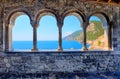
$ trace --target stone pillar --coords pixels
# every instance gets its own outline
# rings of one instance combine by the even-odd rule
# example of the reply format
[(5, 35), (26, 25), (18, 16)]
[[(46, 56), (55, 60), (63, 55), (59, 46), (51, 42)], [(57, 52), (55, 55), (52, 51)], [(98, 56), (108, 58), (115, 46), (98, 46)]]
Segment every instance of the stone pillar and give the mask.
[(113, 22), (112, 21), (110, 22), (104, 26), (104, 31), (105, 29), (104, 34), (104, 40), (105, 38), (104, 43), (104, 49), (107, 50), (111, 50), (112, 48), (112, 28)]
[(6, 24), (5, 29), (5, 51), (13, 51), (12, 46), (12, 26), (13, 28), (14, 24)]
[(108, 36), (109, 34), (108, 39), (109, 39), (108, 42), (109, 46), (108, 44), (109, 50), (112, 50), (112, 30), (111, 25), (108, 30)]
[(3, 7), (1, 7), (0, 10), (0, 19), (1, 17), (0, 22), (0, 52), (2, 52), (4, 48), (4, 47), (3, 40), (4, 42), (3, 36), (4, 32), (3, 34), (3, 23), (4, 17), (3, 19), (4, 15)]
[(5, 25), (5, 52), (9, 51), (9, 26), (8, 28), (9, 24), (7, 22)]
[(86, 37), (86, 29), (89, 24), (90, 23), (85, 22), (84, 24), (83, 22), (83, 50), (88, 50), (86, 44), (86, 40), (87, 42)]
[(13, 24), (9, 24), (8, 28), (9, 28), (8, 34), (9, 38), (8, 42), (9, 41), (8, 43), (9, 47), (9, 51), (13, 51), (12, 44), (12, 29), (14, 25)]
[(62, 28), (63, 24), (61, 23), (56, 24), (58, 25), (58, 33), (59, 31), (58, 40), (58, 51), (62, 51), (63, 50), (62, 47)]
[(108, 31), (108, 44), (109, 50), (112, 50), (112, 27), (113, 23), (112, 20), (109, 24)]
[(5, 49), (5, 23), (3, 23), (3, 52)]
[(38, 51), (37, 46), (37, 28), (35, 22), (32, 22), (31, 24), (33, 28), (33, 46), (32, 50), (33, 52), (37, 52)]

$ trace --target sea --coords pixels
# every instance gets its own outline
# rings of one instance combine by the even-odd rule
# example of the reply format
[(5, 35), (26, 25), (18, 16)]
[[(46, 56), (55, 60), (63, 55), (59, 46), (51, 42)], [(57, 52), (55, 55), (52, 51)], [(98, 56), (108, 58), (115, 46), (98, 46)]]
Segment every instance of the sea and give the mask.
[[(57, 50), (58, 48), (58, 41), (38, 41), (37, 44), (37, 48), (40, 50)], [(31, 50), (33, 46), (33, 42), (31, 41), (13, 41), (12, 44), (14, 50)], [(75, 41), (63, 41), (62, 44), (63, 49), (66, 50), (78, 50), (82, 49), (82, 43)], [(87, 44), (87, 48), (91, 45)]]

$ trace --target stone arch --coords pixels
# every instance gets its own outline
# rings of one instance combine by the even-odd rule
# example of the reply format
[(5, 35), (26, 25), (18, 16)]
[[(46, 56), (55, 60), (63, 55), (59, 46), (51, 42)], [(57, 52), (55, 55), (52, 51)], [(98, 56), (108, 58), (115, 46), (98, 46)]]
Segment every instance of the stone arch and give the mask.
[(111, 45), (112, 47), (112, 41), (110, 40), (111, 38), (111, 34), (112, 30), (111, 32), (111, 26), (109, 25), (110, 21), (110, 19), (108, 15), (103, 12), (93, 12), (89, 17), (89, 21), (92, 15), (93, 16), (97, 16), (101, 21), (103, 25), (104, 31), (104, 39), (106, 42), (105, 47), (104, 45), (105, 50), (108, 50), (112, 48)]
[(54, 16), (57, 22), (58, 22), (57, 14), (52, 10), (48, 9), (45, 9), (37, 11), (36, 15), (35, 15), (34, 19), (36, 23), (36, 26), (39, 26), (39, 22), (42, 16), (49, 15), (53, 16), (53, 18)]
[(29, 18), (31, 23), (32, 19), (30, 13), (25, 9), (23, 9), (19, 8), (21, 9), (16, 9), (11, 11), (8, 15), (6, 21), (7, 19), (6, 23), (7, 21), (5, 28), (6, 26), (5, 32), (6, 36), (5, 34), (6, 43), (5, 41), (5, 47), (7, 51), (12, 51), (12, 28), (14, 25), (14, 23), (17, 17), (21, 15), (27, 15)]
[[(11, 11), (8, 15), (6, 21), (7, 19), (8, 24), (12, 23), (11, 22), (11, 17), (13, 21), (14, 20), (19, 16), (24, 14), (28, 16), (30, 19), (30, 23), (32, 20), (32, 14), (31, 16), (30, 11), (29, 13), (27, 9), (19, 8), (17, 9), (15, 9)], [(13, 16), (14, 16), (14, 17), (13, 18)]]
[(104, 13), (102, 12), (93, 12), (89, 17), (88, 19), (90, 20), (91, 16), (96, 16), (101, 20), (103, 24), (103, 28), (108, 28), (109, 26), (108, 25), (110, 21), (109, 17)]
[[(69, 9), (71, 10), (66, 10), (64, 14), (63, 12), (62, 19), (63, 24), (64, 23), (64, 19), (68, 16), (71, 15), (76, 16), (74, 17), (78, 18), (79, 22), (80, 25), (78, 26), (82, 26), (78, 28), (82, 28), (82, 31), (86, 30), (84, 29), (85, 25), (84, 23), (86, 22), (85, 15), (80, 11), (76, 9)], [(83, 45), (83, 49), (84, 47), (85, 46), (87, 45)], [(84, 44), (84, 43), (83, 42), (83, 44)]]
[(67, 11), (63, 14), (62, 21), (63, 23), (65, 18), (65, 17), (69, 15), (73, 15), (77, 17), (79, 20), (81, 24), (82, 27), (83, 25), (83, 24), (85, 21), (85, 16), (81, 11), (74, 9), (72, 9)]
[[(42, 17), (46, 15), (49, 15), (55, 18), (57, 23), (58, 21), (57, 15), (54, 10), (48, 9), (41, 9), (43, 10), (38, 10), (35, 15), (34, 18), (34, 20), (35, 24), (33, 28), (36, 29), (36, 35), (35, 33), (34, 37), (35, 35), (33, 43), (34, 42), (36, 42), (36, 45), (33, 45), (37, 47), (37, 29), (39, 25), (39, 22)], [(36, 38), (36, 39), (35, 40), (35, 38)]]

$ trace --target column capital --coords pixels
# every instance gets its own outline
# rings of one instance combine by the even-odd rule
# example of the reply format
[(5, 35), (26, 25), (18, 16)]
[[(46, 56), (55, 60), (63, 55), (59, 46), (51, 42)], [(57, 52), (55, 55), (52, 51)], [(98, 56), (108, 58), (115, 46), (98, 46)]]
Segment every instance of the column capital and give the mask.
[(86, 29), (88, 27), (89, 23), (90, 22), (83, 22), (83, 29)]
[(9, 25), (11, 23), (8, 21), (6, 21), (6, 25)]
[(83, 22), (83, 26), (88, 26), (89, 24), (89, 22)]
[(31, 24), (33, 28), (37, 28), (38, 26), (37, 22), (35, 21), (31, 21), (30, 24)]
[(63, 24), (62, 22), (58, 22), (57, 24), (58, 28), (62, 28)]
[(108, 23), (109, 28), (111, 28), (113, 24), (113, 22), (112, 21)]
[(13, 28), (14, 24), (15, 23), (11, 23), (7, 25), (11, 28)]
[(7, 21), (5, 24), (5, 27), (9, 27), (11, 25), (12, 27), (12, 23), (11, 23)]

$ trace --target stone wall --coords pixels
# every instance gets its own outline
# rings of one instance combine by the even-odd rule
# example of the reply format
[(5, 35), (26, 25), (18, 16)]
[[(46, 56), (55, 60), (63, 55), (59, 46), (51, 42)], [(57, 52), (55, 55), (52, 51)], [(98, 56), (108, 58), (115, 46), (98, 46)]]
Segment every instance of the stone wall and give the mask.
[[(101, 51), (92, 52), (94, 51), (79, 52), (75, 51), (77, 52), (57, 52), (59, 53), (53, 52), (48, 52), (36, 53), (28, 52), (30, 53), (17, 52), (1, 53), (0, 56), (0, 74), (2, 79), (21, 79), (21, 77), (24, 79), (28, 79), (28, 78), (32, 79), (33, 77), (36, 78), (49, 79), (47, 78), (55, 79), (119, 79), (120, 77), (120, 55), (118, 54), (114, 54), (114, 52), (106, 51)], [(55, 78), (51, 78), (54, 76), (55, 76)], [(46, 78), (44, 78), (45, 76)]]
[(2, 6), (0, 6), (0, 19), (1, 17), (0, 22), (0, 51), (4, 50), (3, 49), (3, 15), (2, 10)]
[[(0, 5), (0, 50), (1, 51), (0, 56), (0, 79), (120, 79), (120, 26), (119, 28), (120, 22), (120, 14), (119, 16), (120, 10), (120, 6), (115, 4), (110, 4), (104, 3), (106, 4), (101, 3), (91, 2), (92, 3), (86, 2), (75, 2), (74, 5), (76, 6), (71, 5), (71, 3), (69, 0), (65, 5), (64, 0), (60, 2), (64, 3), (63, 4), (57, 5), (57, 1), (54, 1), (55, 5), (48, 5), (52, 2), (47, 3), (45, 1), (38, 0), (40, 2), (36, 3), (37, 0), (35, 0), (32, 3), (28, 0), (23, 0), (27, 2), (22, 2), (22, 0), (18, 1), (19, 2), (14, 3), (14, 1), (7, 2), (7, 0), (5, 0), (5, 2)], [(44, 52), (4, 52), (4, 46), (6, 42), (5, 37), (4, 39), (2, 35), (6, 35), (4, 34), (8, 31), (3, 32), (3, 28), (7, 27), (9, 26), (5, 26), (10, 22), (7, 19), (10, 13), (17, 9), (16, 8), (21, 11), (21, 8), (25, 10), (27, 9), (29, 12), (31, 18), (33, 19), (37, 10), (46, 9), (51, 9), (55, 12), (59, 14), (65, 14), (61, 12), (64, 12), (69, 9), (75, 8), (79, 9), (83, 12), (85, 16), (83, 17), (87, 17), (89, 16), (96, 11), (97, 12), (105, 12), (109, 17), (112, 28), (112, 45), (113, 49), (110, 51), (83, 51), (55, 52), (54, 51)], [(23, 4), (25, 5), (23, 7), (22, 3)], [(1, 8), (1, 7), (5, 7), (3, 8)], [(61, 9), (65, 8), (64, 9), (64, 10)], [(105, 5), (107, 4), (108, 6)], [(109, 16), (112, 15), (111, 17)]]
[(115, 11), (114, 14), (115, 14), (113, 18), (114, 20), (113, 19), (112, 32), (112, 41), (113, 49), (114, 53), (118, 53), (120, 51), (119, 47), (120, 43), (120, 39), (119, 41), (120, 37), (120, 33), (119, 35), (120, 31), (119, 29), (120, 29), (119, 25), (120, 23), (120, 13), (119, 15), (120, 11), (120, 7), (115, 7), (114, 10)]

